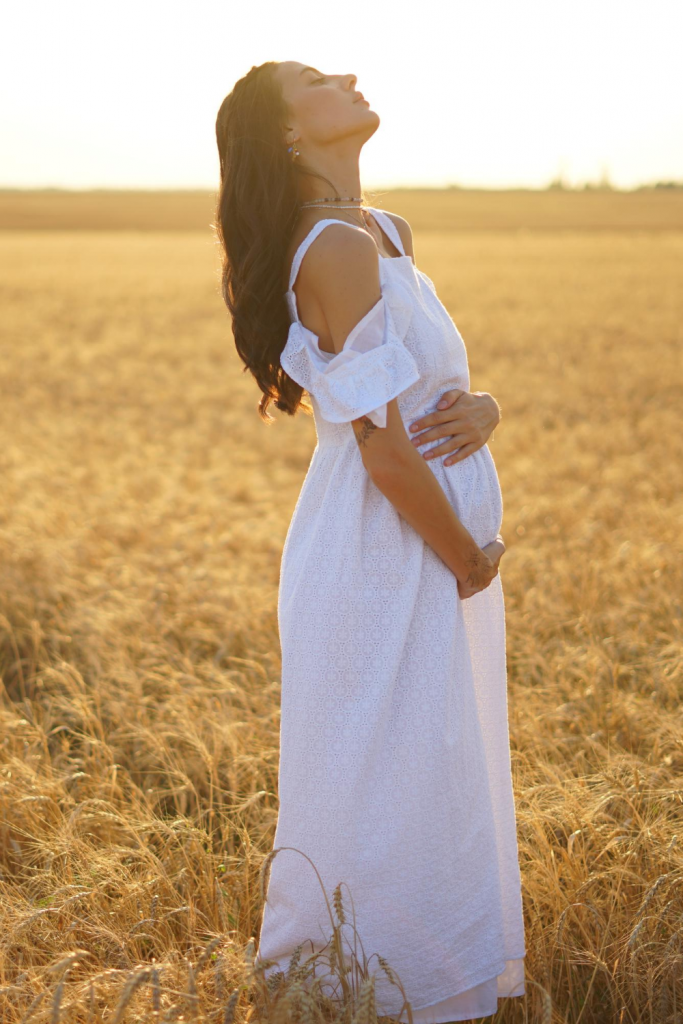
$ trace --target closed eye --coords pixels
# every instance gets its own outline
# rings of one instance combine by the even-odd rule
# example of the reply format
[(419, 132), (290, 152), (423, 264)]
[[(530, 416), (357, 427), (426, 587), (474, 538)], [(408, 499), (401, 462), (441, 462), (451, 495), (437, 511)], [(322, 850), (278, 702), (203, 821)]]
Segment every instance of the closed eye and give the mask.
[(313, 79), (312, 82), (313, 83), (321, 81), (325, 81), (327, 80), (325, 76), (321, 76), (321, 77)]

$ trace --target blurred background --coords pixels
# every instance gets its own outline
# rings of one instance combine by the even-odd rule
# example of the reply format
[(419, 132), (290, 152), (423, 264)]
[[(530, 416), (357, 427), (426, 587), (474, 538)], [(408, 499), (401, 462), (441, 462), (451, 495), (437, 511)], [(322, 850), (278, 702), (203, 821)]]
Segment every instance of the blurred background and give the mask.
[(237, 358), (220, 292), (219, 255), (212, 226), (219, 175), (214, 130), (218, 106), (240, 76), (264, 60), (298, 60), (330, 73), (353, 72), (382, 123), (361, 154), (361, 175), (371, 203), (410, 220), (418, 265), (430, 276), (467, 344), (472, 389), (493, 393), (503, 413), (491, 445), (503, 489), (510, 729), (527, 936), (527, 996), (500, 1010), (500, 1020), (584, 1024), (675, 1024), (683, 1002), (680, 950), (683, 791), (682, 668), (683, 147), (682, 6), (677, 2), (366, 4), (338, 11), (311, 3), (26, 3), (3, 11), (0, 124), (0, 366), (0, 1018), (8, 1023), (323, 1020), (314, 1009), (261, 992), (250, 966), (262, 908), (259, 874), (272, 845), (277, 815), (280, 672), (276, 603), (282, 545), (316, 439), (311, 417), (277, 414), (265, 425), (256, 413), (260, 392)]

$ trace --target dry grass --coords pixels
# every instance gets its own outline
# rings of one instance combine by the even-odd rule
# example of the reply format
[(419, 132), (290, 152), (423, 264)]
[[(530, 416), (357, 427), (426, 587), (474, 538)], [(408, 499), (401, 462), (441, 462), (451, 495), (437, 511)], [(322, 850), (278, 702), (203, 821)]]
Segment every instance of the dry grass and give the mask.
[[(520, 189), (511, 191), (451, 189), (401, 189), (374, 193), (373, 204), (399, 213), (409, 219), (414, 231), (498, 231), (502, 229), (647, 231), (680, 230), (683, 226), (683, 189), (663, 189), (645, 187), (630, 191), (603, 189), (569, 190), (544, 190)], [(73, 230), (124, 230), (205, 231), (214, 216), (215, 195), (209, 190), (99, 190), (93, 191), (0, 189), (0, 229)]]
[[(240, 1021), (319, 1020), (292, 973), (289, 998), (269, 1003), (250, 967), (261, 914), (260, 870), (271, 847), (277, 812), (279, 665), (275, 594), (282, 543), (314, 442), (314, 424), (304, 417), (263, 426), (256, 413), (257, 391), (231, 352), (227, 318), (218, 296), (215, 251), (208, 231), (4, 231), (0, 236), (4, 315), (0, 533), (0, 672), (2, 676), (0, 770), (0, 1015), (5, 1022)], [(473, 388), (492, 391), (504, 417), (491, 445), (503, 486), (511, 733), (528, 944), (528, 996), (502, 1009), (500, 1020), (581, 1024), (672, 1024), (683, 1016), (683, 801), (681, 479), (683, 233), (613, 223), (613, 230), (495, 230), (431, 231), (438, 195), (425, 195), (415, 249), (468, 343)], [(356, 1020), (374, 1020), (370, 981), (356, 992)], [(409, 192), (381, 199), (380, 204), (408, 215)]]

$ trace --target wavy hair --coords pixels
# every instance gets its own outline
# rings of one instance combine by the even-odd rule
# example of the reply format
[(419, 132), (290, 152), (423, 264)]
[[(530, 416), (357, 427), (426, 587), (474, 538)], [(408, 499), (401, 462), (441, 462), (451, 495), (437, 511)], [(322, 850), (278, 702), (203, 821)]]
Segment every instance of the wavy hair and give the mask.
[(272, 60), (251, 68), (237, 83), (221, 103), (215, 124), (220, 164), (220, 185), (213, 227), (221, 248), (221, 291), (232, 320), (232, 331), (237, 353), (263, 393), (257, 411), (267, 424), (274, 421), (267, 411), (270, 402), (292, 416), (300, 406), (310, 414), (311, 404), (303, 401), (304, 389), (289, 377), (280, 365), (280, 356), (287, 339), (290, 321), (285, 295), (288, 269), (286, 262), (288, 245), (299, 218), (298, 178), (301, 174), (320, 178), (337, 191), (328, 179), (297, 161), (293, 163), (284, 138), (291, 114), (274, 73), (278, 63)]

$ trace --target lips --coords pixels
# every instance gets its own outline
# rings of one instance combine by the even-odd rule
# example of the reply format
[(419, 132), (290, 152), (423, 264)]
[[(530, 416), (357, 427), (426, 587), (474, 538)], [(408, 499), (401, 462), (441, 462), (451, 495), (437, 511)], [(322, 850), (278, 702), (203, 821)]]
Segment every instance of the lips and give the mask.
[(364, 100), (364, 98), (363, 94), (358, 94), (358, 95), (354, 100), (353, 102), (356, 103), (362, 100)]

